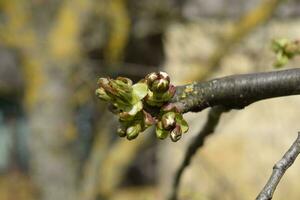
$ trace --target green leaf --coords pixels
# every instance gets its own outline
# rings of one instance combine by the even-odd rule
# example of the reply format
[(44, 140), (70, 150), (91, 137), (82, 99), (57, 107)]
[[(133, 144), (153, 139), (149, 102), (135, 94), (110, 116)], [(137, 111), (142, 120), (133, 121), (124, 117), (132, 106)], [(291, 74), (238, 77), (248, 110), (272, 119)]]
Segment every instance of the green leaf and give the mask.
[(143, 83), (137, 83), (132, 86), (133, 90), (133, 92), (139, 99), (140, 100), (144, 98), (147, 94), (148, 90), (148, 88), (147, 84)]
[(143, 109), (143, 105), (141, 101), (138, 101), (137, 103), (133, 105), (131, 109), (128, 113), (129, 115), (133, 116), (137, 114), (137, 113)]

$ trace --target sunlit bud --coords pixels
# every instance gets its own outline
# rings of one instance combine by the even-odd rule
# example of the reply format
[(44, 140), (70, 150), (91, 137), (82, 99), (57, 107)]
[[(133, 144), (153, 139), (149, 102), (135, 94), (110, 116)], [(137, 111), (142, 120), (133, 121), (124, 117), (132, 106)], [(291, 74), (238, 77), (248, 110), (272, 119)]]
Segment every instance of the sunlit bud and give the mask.
[(110, 101), (111, 99), (107, 94), (103, 88), (101, 87), (95, 90), (97, 91), (95, 92), (96, 96), (102, 100), (106, 101)]
[(159, 78), (158, 74), (155, 72), (151, 72), (153, 73), (148, 74), (145, 78), (146, 81), (149, 86), (151, 86), (153, 82)]
[(141, 125), (139, 124), (135, 124), (135, 125), (128, 127), (126, 131), (127, 139), (130, 140), (135, 139), (138, 135), (141, 130)]
[(168, 81), (169, 82), (170, 82), (170, 78), (168, 74), (165, 72), (161, 72), (163, 71), (159, 72), (160, 79), (161, 78), (162, 78)]
[(135, 116), (131, 115), (127, 112), (123, 112), (119, 113), (119, 120), (122, 121), (128, 121), (126, 122), (133, 120)]
[(125, 137), (126, 135), (126, 130), (123, 128), (118, 128), (117, 132), (120, 137)]
[(99, 78), (97, 84), (98, 82), (98, 84), (101, 88), (104, 84), (105, 85), (109, 83), (109, 79), (107, 78)]
[(177, 125), (171, 132), (170, 135), (170, 137), (173, 142), (177, 142), (181, 137), (182, 136), (182, 132), (180, 126)]
[(169, 131), (163, 129), (162, 126), (162, 122), (160, 122), (162, 121), (158, 122), (156, 129), (156, 134), (157, 138), (162, 139), (164, 139), (169, 135)]
[(131, 79), (124, 77), (117, 77), (116, 80), (120, 80), (121, 81), (129, 86), (133, 86), (131, 85), (133, 84)]
[(169, 81), (165, 79), (159, 79), (155, 80), (152, 84), (150, 88), (152, 91), (161, 93), (166, 92), (169, 88)]
[(143, 110), (144, 118), (144, 123), (146, 127), (150, 126), (154, 124), (155, 124), (156, 120), (155, 122), (155, 119), (151, 116), (152, 115)]
[(167, 112), (169, 113), (165, 113), (162, 117), (162, 121), (161, 119), (163, 127), (163, 128), (167, 130), (171, 130), (171, 129), (175, 128), (176, 123), (175, 118), (175, 113), (173, 112)]

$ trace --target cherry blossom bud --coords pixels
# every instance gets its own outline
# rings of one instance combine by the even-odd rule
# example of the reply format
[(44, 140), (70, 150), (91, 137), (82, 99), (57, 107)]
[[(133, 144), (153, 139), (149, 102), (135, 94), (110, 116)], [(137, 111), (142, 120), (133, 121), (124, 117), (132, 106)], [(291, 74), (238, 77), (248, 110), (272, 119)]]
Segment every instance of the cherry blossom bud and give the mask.
[(161, 119), (163, 127), (166, 130), (170, 130), (174, 128), (175, 128), (176, 123), (175, 118), (175, 113), (173, 112), (169, 112), (165, 113), (162, 117), (162, 121)]
[(137, 137), (141, 130), (141, 125), (139, 124), (135, 124), (135, 125), (128, 127), (126, 131), (127, 139), (130, 140), (135, 139)]
[(170, 136), (170, 137), (173, 142), (177, 142), (181, 137), (182, 136), (182, 132), (180, 126), (176, 125), (176, 127), (171, 131)]

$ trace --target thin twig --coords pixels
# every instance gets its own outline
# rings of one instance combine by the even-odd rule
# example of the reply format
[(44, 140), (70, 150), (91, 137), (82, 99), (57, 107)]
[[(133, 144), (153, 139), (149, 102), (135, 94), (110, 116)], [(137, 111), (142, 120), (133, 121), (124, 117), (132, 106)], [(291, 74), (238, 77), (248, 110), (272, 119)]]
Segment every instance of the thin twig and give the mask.
[(281, 160), (280, 160), (274, 165), (272, 174), (268, 181), (260, 193), (257, 197), (256, 200), (271, 200), (273, 196), (274, 191), (275, 191), (277, 186), (285, 172), (294, 162), (300, 152), (300, 133), (299, 131), (297, 139), (295, 141), (289, 149), (284, 155)]
[(214, 107), (209, 111), (207, 120), (204, 126), (200, 132), (196, 137), (197, 138), (193, 139), (188, 148), (184, 157), (184, 159), (180, 166), (175, 175), (171, 194), (169, 199), (172, 200), (176, 200), (177, 198), (177, 194), (180, 181), (183, 173), (186, 168), (189, 164), (192, 158), (195, 154), (197, 150), (203, 146), (205, 138), (214, 132), (215, 129), (218, 124), (220, 117), (223, 113), (228, 111), (228, 109), (224, 107), (220, 106), (216, 106), (218, 107)]

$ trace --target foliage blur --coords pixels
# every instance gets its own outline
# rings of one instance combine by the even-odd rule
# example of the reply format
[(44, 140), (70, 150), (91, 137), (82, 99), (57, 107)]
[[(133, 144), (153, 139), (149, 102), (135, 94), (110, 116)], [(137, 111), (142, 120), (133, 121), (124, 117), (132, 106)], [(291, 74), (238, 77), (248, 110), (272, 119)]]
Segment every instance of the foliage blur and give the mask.
[[(95, 97), (96, 82), (99, 77), (125, 76), (137, 81), (150, 72), (161, 70), (168, 70), (177, 82), (188, 82), (207, 78), (217, 71), (223, 57), (257, 27), (267, 22), (274, 15), (276, 21), (300, 16), (300, 3), (295, 0), (284, 3), (279, 0), (209, 0), (85, 0), (0, 0), (0, 200), (57, 200), (82, 199), (86, 200), (105, 199), (165, 199), (160, 172), (169, 170), (161, 167), (159, 158), (164, 155), (160, 152), (163, 142), (157, 141), (151, 130), (141, 135), (135, 141), (127, 141), (117, 136), (117, 120), (106, 110), (106, 105)], [(206, 27), (205, 23), (220, 24), (215, 28), (209, 28), (207, 35), (218, 38), (214, 44), (220, 44), (215, 48), (210, 48), (210, 43), (205, 40), (196, 43), (189, 39), (195, 27)], [(168, 161), (177, 156), (165, 154), (164, 159)], [(204, 199), (200, 193), (194, 195), (194, 199)], [(200, 46), (193, 49), (185, 46), (194, 44)], [(182, 40), (177, 39), (176, 34), (184, 35)], [(196, 53), (194, 57), (190, 60), (189, 53)], [(200, 37), (202, 33), (196, 31), (195, 35)], [(187, 70), (183, 70), (183, 65), (187, 65)], [(179, 65), (176, 59), (182, 59)], [(221, 174), (217, 179), (223, 179)]]

